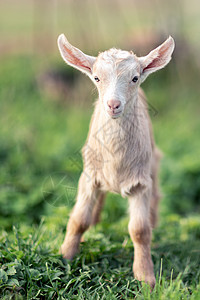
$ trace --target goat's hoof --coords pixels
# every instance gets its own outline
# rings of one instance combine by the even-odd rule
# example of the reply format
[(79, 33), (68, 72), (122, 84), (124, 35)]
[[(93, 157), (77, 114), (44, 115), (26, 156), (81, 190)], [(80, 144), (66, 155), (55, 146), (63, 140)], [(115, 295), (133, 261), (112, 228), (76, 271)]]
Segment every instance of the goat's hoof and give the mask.
[(151, 267), (149, 271), (148, 268), (146, 271), (133, 267), (134, 277), (139, 281), (144, 282), (150, 286), (152, 291), (153, 287), (154, 288), (156, 281), (154, 274), (152, 270), (152, 269)]
[(78, 251), (78, 249), (74, 249), (71, 247), (65, 247), (67, 246), (63, 244), (60, 249), (59, 253), (63, 256), (64, 259), (68, 260), (72, 260)]
[(156, 282), (155, 276), (153, 275), (147, 276), (149, 275), (145, 276), (144, 274), (140, 275), (134, 273), (134, 275), (135, 279), (136, 279), (141, 282), (144, 282), (150, 286), (151, 290), (153, 290), (155, 286)]

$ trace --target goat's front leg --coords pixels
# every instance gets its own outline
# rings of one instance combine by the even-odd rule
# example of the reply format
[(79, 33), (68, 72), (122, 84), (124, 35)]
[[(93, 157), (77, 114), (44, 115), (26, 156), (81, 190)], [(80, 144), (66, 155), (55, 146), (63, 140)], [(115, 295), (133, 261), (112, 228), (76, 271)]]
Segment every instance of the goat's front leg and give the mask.
[(83, 173), (82, 174), (79, 181), (78, 194), (76, 203), (74, 207), (68, 223), (66, 235), (63, 243), (61, 247), (61, 252), (64, 258), (68, 259), (72, 259), (78, 251), (81, 238), (82, 234), (87, 230), (90, 225), (92, 221), (92, 213), (98, 191), (91, 179), (88, 183), (88, 177)]
[(135, 278), (140, 281), (144, 281), (150, 285), (153, 288), (155, 284), (155, 278), (153, 268), (153, 263), (151, 257), (150, 245), (151, 241), (151, 230), (149, 214), (149, 193), (143, 193), (141, 192), (129, 197), (130, 213), (129, 232), (134, 245), (134, 257), (133, 270)]

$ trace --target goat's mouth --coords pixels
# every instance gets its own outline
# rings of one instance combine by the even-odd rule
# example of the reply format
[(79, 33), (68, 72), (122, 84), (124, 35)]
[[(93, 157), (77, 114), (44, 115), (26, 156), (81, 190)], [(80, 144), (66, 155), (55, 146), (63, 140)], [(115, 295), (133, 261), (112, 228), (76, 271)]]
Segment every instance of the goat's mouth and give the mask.
[(122, 111), (123, 110), (116, 112), (111, 111), (107, 111), (108, 115), (113, 119), (115, 119), (119, 117), (121, 115)]

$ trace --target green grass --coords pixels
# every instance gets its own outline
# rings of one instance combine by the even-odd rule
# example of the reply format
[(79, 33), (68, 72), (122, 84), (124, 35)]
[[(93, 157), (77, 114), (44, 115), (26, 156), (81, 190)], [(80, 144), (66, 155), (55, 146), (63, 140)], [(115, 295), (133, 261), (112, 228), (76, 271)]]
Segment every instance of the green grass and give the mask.
[[(90, 101), (86, 104), (75, 104), (67, 98), (66, 103), (50, 101), (49, 96), (38, 88), (36, 78), (46, 66), (39, 57), (20, 56), (1, 60), (0, 79), (0, 96), (1, 100), (0, 121), (0, 228), (0, 294), (3, 299), (163, 299), (199, 299), (200, 289), (200, 271), (199, 267), (200, 255), (200, 225), (199, 214), (200, 174), (199, 151), (200, 143), (198, 136), (200, 125), (198, 118), (197, 85), (193, 82), (193, 86), (186, 84), (188, 79), (186, 75), (182, 77), (182, 83), (173, 84), (173, 67), (149, 79), (145, 86), (149, 101), (158, 111), (157, 116), (152, 115), (157, 143), (165, 153), (162, 164), (161, 178), (163, 197), (160, 208), (161, 214), (159, 227), (153, 231), (152, 254), (155, 267), (156, 281), (155, 289), (151, 293), (149, 287), (141, 284), (132, 277), (133, 246), (127, 231), (128, 220), (127, 209), (127, 201), (116, 195), (109, 194), (102, 215), (102, 222), (85, 234), (85, 242), (81, 244), (80, 252), (71, 263), (64, 262), (59, 254), (59, 248), (64, 237), (66, 224), (75, 199), (78, 178), (82, 168), (82, 161), (78, 152), (86, 139), (92, 108), (92, 99), (96, 96), (89, 93)], [(59, 63), (50, 57), (49, 62), (53, 67), (60, 68)], [(72, 187), (72, 192), (66, 191), (65, 185)]]
[(1, 237), (2, 248), (0, 258), (3, 264), (0, 274), (2, 294), (8, 297), (15, 296), (31, 299), (41, 298), (50, 299), (54, 298), (67, 299), (129, 299), (135, 297), (139, 299), (197, 299), (200, 291), (198, 266), (200, 257), (199, 248), (200, 244), (199, 240), (200, 234), (199, 227), (200, 221), (196, 218), (181, 219), (176, 215), (167, 218), (155, 232), (153, 240), (152, 253), (157, 281), (154, 291), (151, 294), (148, 286), (142, 286), (133, 278), (131, 270), (133, 255), (132, 244), (126, 231), (127, 218), (121, 218), (119, 222), (115, 221), (110, 225), (103, 223), (92, 229), (86, 234), (85, 241), (81, 246), (81, 251), (72, 262), (65, 264), (58, 254), (58, 249), (63, 237), (63, 224), (59, 220), (63, 214), (58, 217), (45, 218), (38, 227), (20, 225), (20, 229), (14, 228), (9, 236), (4, 232)]

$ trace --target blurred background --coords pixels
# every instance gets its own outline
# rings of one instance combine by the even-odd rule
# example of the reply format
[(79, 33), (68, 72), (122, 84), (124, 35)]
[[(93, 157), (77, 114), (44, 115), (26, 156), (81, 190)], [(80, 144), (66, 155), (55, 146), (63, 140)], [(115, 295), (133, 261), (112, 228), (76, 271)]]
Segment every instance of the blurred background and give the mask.
[[(86, 138), (90, 119), (97, 94), (92, 84), (88, 78), (66, 65), (61, 59), (57, 46), (57, 38), (60, 33), (64, 33), (72, 44), (88, 54), (95, 55), (100, 51), (115, 47), (134, 51), (138, 56), (146, 54), (161, 43), (171, 34), (174, 38), (177, 45), (172, 60), (166, 68), (150, 76), (143, 85), (149, 104), (149, 110), (152, 120), (157, 143), (164, 153), (161, 169), (161, 181), (163, 197), (160, 209), (162, 217), (194, 215), (193, 226), (199, 226), (196, 222), (200, 208), (200, 163), (199, 158), (200, 140), (199, 136), (200, 128), (200, 86), (199, 82), (200, 68), (199, 52), (200, 46), (200, 2), (196, 0), (170, 0), (166, 1), (150, 0), (100, 0), (45, 0), (7, 0), (0, 2), (0, 175), (0, 227), (10, 231), (13, 224), (19, 223), (22, 227), (40, 223), (44, 215), (48, 224), (57, 224), (64, 230), (67, 215), (74, 203), (78, 179), (82, 168), (80, 150)], [(103, 222), (117, 221), (126, 214), (126, 201), (122, 201), (120, 196), (109, 194), (103, 214)]]

